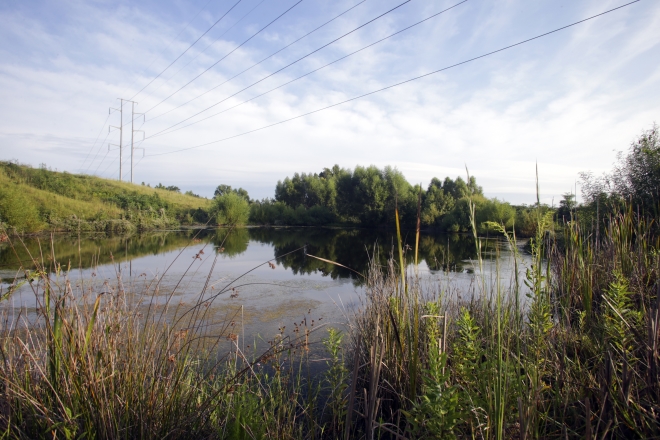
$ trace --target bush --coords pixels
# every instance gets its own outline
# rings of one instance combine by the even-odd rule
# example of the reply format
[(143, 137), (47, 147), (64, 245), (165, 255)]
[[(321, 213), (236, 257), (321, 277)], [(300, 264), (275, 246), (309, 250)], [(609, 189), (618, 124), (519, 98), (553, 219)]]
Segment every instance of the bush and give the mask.
[(614, 169), (611, 173), (606, 173), (600, 177), (596, 177), (590, 172), (581, 172), (581, 179), (582, 195), (591, 211), (597, 211), (597, 215), (606, 217), (613, 213), (620, 212), (626, 202), (633, 207), (657, 217), (660, 213), (660, 128), (655, 124), (649, 129), (644, 131), (636, 140), (631, 143), (628, 153), (619, 152)]
[(485, 224), (489, 221), (504, 225), (506, 229), (511, 229), (514, 225), (514, 221), (516, 214), (515, 208), (512, 207), (509, 203), (500, 201), (496, 198), (485, 201), (476, 211), (476, 218), (477, 226), (485, 230), (489, 228)]
[(0, 188), (0, 222), (4, 222), (10, 227), (20, 232), (33, 232), (41, 228), (41, 223), (37, 209), (30, 199), (17, 189), (15, 185), (10, 184)]
[(250, 207), (248, 202), (241, 196), (233, 192), (229, 192), (219, 196), (217, 196), (214, 200), (212, 211), (216, 217), (218, 225), (233, 226), (247, 224), (250, 214)]

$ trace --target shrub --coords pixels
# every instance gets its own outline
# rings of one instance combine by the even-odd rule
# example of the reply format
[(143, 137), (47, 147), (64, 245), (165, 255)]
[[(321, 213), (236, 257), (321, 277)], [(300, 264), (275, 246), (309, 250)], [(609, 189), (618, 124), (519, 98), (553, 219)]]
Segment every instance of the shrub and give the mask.
[(0, 188), (0, 221), (5, 223), (10, 227), (20, 232), (33, 232), (39, 229), (41, 225), (38, 211), (32, 201), (16, 188), (15, 184), (10, 184)]
[(246, 224), (248, 221), (250, 213), (250, 207), (248, 202), (242, 197), (236, 193), (231, 192), (215, 197), (212, 210), (217, 220), (217, 225), (233, 226)]

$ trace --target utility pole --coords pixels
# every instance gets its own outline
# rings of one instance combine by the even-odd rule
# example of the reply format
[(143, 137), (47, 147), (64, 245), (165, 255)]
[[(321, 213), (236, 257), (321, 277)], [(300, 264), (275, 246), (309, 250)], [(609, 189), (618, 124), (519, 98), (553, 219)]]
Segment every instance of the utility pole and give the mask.
[[(119, 163), (119, 181), (122, 181), (122, 149), (123, 143), (122, 145), (123, 133), (123, 103), (125, 100), (120, 98), (116, 98), (120, 100), (120, 109), (112, 108), (109, 109), (109, 114), (111, 114), (112, 110), (119, 111), (120, 113), (120, 122), (119, 126), (114, 126), (110, 125), (108, 132), (113, 128), (119, 129), (120, 135), (119, 146), (118, 144), (120, 158)], [(108, 151), (110, 151), (110, 145), (118, 146), (116, 144), (108, 144)]]
[(145, 113), (135, 113), (134, 108), (138, 103), (133, 101), (130, 101), (132, 105), (131, 110), (131, 165), (130, 180), (133, 184), (133, 178), (134, 156), (134, 149), (140, 149), (145, 150), (142, 148), (134, 148), (134, 132), (143, 132), (143, 141), (144, 139), (144, 131), (140, 130), (135, 130), (134, 127), (135, 115), (143, 115), (143, 124), (145, 119)]

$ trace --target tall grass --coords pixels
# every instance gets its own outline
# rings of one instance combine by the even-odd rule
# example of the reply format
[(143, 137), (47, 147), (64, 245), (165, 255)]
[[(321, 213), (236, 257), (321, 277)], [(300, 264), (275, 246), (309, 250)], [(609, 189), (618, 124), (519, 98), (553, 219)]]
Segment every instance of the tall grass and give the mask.
[[(326, 429), (337, 429), (344, 399), (343, 386), (345, 371), (342, 360), (341, 334), (331, 331), (326, 343), (329, 356), (327, 376), (312, 380), (307, 377), (312, 334), (319, 328), (305, 319), (288, 332), (281, 328), (277, 335), (257, 350), (255, 343), (246, 342), (238, 324), (240, 317), (235, 313), (219, 313), (212, 301), (231, 291), (232, 283), (210, 292), (205, 288), (192, 308), (184, 308), (172, 299), (175, 291), (162, 292), (158, 281), (125, 281), (118, 273), (115, 282), (95, 283), (91, 279), (79, 286), (69, 278), (70, 268), (63, 269), (53, 255), (45, 255), (43, 265), (41, 258), (32, 260), (36, 270), (27, 273), (37, 304), (36, 309), (6, 309), (0, 328), (0, 436), (12, 438), (255, 438), (300, 438), (311, 434), (318, 437)], [(334, 403), (317, 398), (329, 389)]]
[[(324, 341), (325, 372), (311, 375), (311, 335), (318, 329), (304, 319), (289, 329), (282, 328), (262, 347), (247, 347), (233, 315), (217, 322), (212, 319), (213, 300), (231, 289), (231, 283), (211, 295), (204, 287), (194, 307), (185, 309), (170, 299), (162, 303), (159, 283), (125, 284), (121, 278), (104, 285), (88, 283), (77, 289), (51, 256), (50, 267), (35, 260), (32, 285), (38, 309), (4, 317), (0, 334), (0, 433), (12, 438), (297, 438), (392, 439), (433, 438), (529, 439), (534, 438), (651, 438), (660, 436), (660, 239), (656, 224), (629, 209), (609, 218), (606, 229), (596, 232), (576, 218), (562, 225), (553, 224), (551, 215), (538, 204), (528, 258), (524, 257), (513, 230), (501, 224), (485, 225), (501, 234), (500, 246), (509, 248), (515, 270), (511, 279), (504, 279), (500, 270), (488, 277), (474, 207), (470, 204), (472, 231), (476, 246), (475, 281), (467, 292), (425, 280), (415, 266), (406, 265), (406, 252), (417, 251), (406, 246), (397, 227), (398, 244), (384, 267), (374, 247), (366, 277), (364, 303), (351, 320), (348, 335), (332, 330)], [(147, 299), (145, 307), (136, 307), (135, 295)]]
[[(659, 238), (653, 221), (642, 218), (631, 209), (609, 219), (607, 231), (598, 235), (575, 219), (565, 224), (554, 226), (551, 215), (538, 205), (530, 258), (522, 259), (514, 232), (492, 223), (489, 228), (500, 231), (515, 260), (515, 274), (512, 280), (489, 279), (482, 274), (483, 260), (472, 207), (473, 232), (477, 246), (476, 277), (472, 292), (457, 293), (441, 286), (428, 286), (416, 273), (391, 260), (387, 268), (371, 266), (363, 310), (353, 321), (352, 354), (356, 359), (355, 411), (366, 422), (355, 425), (351, 435), (362, 438), (608, 438), (651, 438), (660, 435), (659, 311)], [(525, 264), (524, 272), (516, 267)]]
[(49, 171), (0, 161), (0, 222), (5, 223), (20, 232), (38, 232), (46, 229), (85, 232), (124, 232), (170, 228), (184, 222), (201, 221), (193, 218), (198, 211), (204, 213), (210, 208), (210, 200), (165, 190), (89, 176)]

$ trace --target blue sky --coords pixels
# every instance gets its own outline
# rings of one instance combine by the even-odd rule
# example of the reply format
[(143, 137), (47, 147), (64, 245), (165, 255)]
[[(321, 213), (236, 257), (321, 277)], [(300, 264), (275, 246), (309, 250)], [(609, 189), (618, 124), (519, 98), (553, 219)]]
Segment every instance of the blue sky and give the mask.
[[(212, 115), (272, 89), (460, 2), (411, 0), (385, 16), (235, 96), (226, 98), (398, 5), (405, 0), (302, 0), (89, 1), (7, 1), (0, 6), (0, 159), (118, 178), (118, 150), (108, 151), (108, 142), (119, 143), (119, 132), (108, 133), (108, 124), (119, 125), (119, 113), (108, 116), (108, 107), (118, 107), (118, 97), (137, 100), (136, 111), (148, 113), (135, 124), (148, 137), (136, 152), (135, 181), (179, 186), (209, 197), (219, 183), (245, 187), (254, 198), (272, 196), (276, 181), (295, 172), (316, 172), (335, 164), (351, 169), (357, 165), (396, 166), (412, 182), (427, 185), (432, 177), (464, 176), (466, 165), (488, 195), (517, 203), (532, 203), (535, 198), (535, 167), (538, 162), (542, 199), (550, 204), (574, 189), (580, 171), (609, 171), (619, 150), (626, 150), (634, 137), (660, 119), (660, 2), (644, 0), (561, 32), (443, 72), (277, 126), (199, 148), (164, 154), (230, 137), (331, 105), (483, 54), (625, 4), (626, 0), (537, 0), (467, 1), (421, 24), (310, 75), (217, 116)], [(321, 29), (232, 80), (228, 79), (352, 7), (356, 6)], [(292, 6), (290, 11), (186, 87), (182, 87)], [(154, 82), (150, 82), (234, 5), (228, 14)], [(191, 126), (170, 133), (166, 129), (215, 104), (213, 108), (176, 127), (208, 118)], [(124, 144), (130, 143), (130, 106), (124, 106)], [(129, 150), (125, 149), (124, 179), (129, 179)]]

